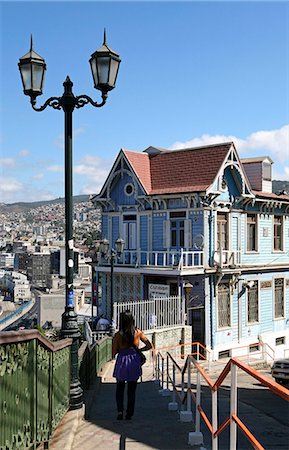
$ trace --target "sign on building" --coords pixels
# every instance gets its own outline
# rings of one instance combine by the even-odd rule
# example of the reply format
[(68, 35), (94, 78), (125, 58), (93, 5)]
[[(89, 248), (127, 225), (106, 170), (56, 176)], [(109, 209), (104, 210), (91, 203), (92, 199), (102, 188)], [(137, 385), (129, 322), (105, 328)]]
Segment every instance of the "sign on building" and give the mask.
[(157, 284), (148, 284), (148, 291), (149, 299), (153, 299), (155, 297), (159, 298), (160, 297), (167, 297), (170, 295), (169, 292), (170, 287), (169, 285)]

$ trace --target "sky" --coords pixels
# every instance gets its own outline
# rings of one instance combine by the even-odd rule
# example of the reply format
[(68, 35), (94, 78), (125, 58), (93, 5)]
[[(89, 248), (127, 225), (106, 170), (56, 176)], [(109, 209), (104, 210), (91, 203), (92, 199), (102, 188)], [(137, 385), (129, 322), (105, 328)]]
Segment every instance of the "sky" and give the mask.
[(109, 93), (107, 104), (101, 108), (94, 108), (89, 104), (73, 113), (73, 195), (98, 193), (120, 149), (142, 151), (150, 146), (173, 149), (203, 145), (234, 140), (239, 156), (250, 157), (268, 155), (273, 159), (273, 179), (289, 180), (289, 2), (195, 1), (144, 1), (113, 2), (41, 1), (24, 2), (2, 1), (0, 5), (0, 43), (1, 47), (0, 95), (1, 99), (0, 132), (0, 203), (47, 200), (64, 196), (64, 113), (48, 107), (42, 113), (33, 111), (28, 97), (24, 96), (17, 62), (29, 50), (31, 33), (33, 34), (34, 50), (45, 59), (47, 66), (43, 95), (36, 100), (39, 106), (50, 96), (61, 96), (63, 92), (62, 84), (68, 74), (72, 78), (74, 95), (86, 94), (100, 101), (100, 92), (94, 89), (89, 63), (90, 56), (103, 43), (103, 31), (106, 27), (108, 45), (119, 54), (122, 60), (115, 89)]

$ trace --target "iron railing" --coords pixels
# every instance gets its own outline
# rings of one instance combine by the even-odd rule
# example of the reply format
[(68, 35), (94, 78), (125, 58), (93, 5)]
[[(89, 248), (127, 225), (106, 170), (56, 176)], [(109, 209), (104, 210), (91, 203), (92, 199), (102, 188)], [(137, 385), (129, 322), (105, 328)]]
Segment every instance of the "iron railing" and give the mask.
[(98, 341), (94, 342), (90, 345), (89, 342), (83, 342), (79, 350), (79, 367), (80, 379), (83, 389), (88, 388), (94, 382), (96, 378), (100, 373), (106, 363), (112, 359), (112, 337), (106, 336)]
[(38, 443), (44, 442), (46, 446), (54, 430), (69, 407), (70, 383), (70, 347), (73, 339), (64, 339), (57, 342), (52, 342), (45, 338), (36, 330), (24, 330), (20, 332), (0, 332), (0, 404), (1, 412), (0, 435), (0, 450), (5, 450), (36, 447)]

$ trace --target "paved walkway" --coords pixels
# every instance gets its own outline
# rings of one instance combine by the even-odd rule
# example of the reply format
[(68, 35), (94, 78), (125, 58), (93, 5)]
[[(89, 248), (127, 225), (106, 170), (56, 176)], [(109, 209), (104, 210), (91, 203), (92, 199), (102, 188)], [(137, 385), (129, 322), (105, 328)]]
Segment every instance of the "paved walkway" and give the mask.
[[(159, 386), (153, 381), (152, 366), (146, 363), (142, 382), (138, 382), (135, 414), (132, 421), (116, 421), (115, 391), (115, 380), (112, 376), (114, 362), (107, 364), (101, 383), (94, 386), (92, 390), (86, 392), (85, 408), (81, 410), (68, 412), (61, 424), (57, 429), (50, 445), (50, 450), (149, 450), (153, 449), (166, 450), (200, 449), (188, 445), (188, 433), (194, 430), (194, 422), (186, 423), (180, 422), (178, 412), (168, 412), (168, 403), (171, 397), (162, 397), (158, 392)], [(288, 404), (282, 399), (265, 388), (245, 374), (238, 374), (238, 413), (253, 433), (257, 437), (267, 450), (288, 450), (289, 434), (288, 420), (289, 416)], [(229, 377), (219, 392), (219, 425), (229, 415)], [(211, 395), (207, 387), (203, 386), (202, 391), (202, 406), (210, 416)], [(219, 450), (229, 449), (229, 428), (227, 428), (220, 438), (219, 443)], [(238, 450), (248, 450), (251, 446), (241, 433), (238, 433)], [(211, 448), (211, 438), (205, 426), (201, 426), (206, 450)], [(221, 368), (217, 363), (210, 374), (214, 379), (220, 372)], [(269, 376), (268, 370), (261, 371)]]
[[(170, 398), (161, 396), (158, 392), (159, 386), (153, 381), (152, 365), (145, 364), (142, 381), (138, 383), (136, 395), (136, 405), (134, 417), (131, 421), (116, 421), (115, 391), (115, 380), (112, 375), (114, 363), (108, 363), (102, 381), (87, 396), (85, 418), (80, 418), (80, 411), (78, 416), (79, 420), (75, 425), (75, 411), (68, 412), (64, 421), (56, 432), (50, 446), (50, 450), (143, 450), (156, 449), (171, 450), (200, 449), (188, 445), (188, 433), (193, 431), (193, 423), (186, 423), (180, 422), (178, 412), (168, 412), (168, 404)], [(77, 432), (72, 430), (77, 427)]]

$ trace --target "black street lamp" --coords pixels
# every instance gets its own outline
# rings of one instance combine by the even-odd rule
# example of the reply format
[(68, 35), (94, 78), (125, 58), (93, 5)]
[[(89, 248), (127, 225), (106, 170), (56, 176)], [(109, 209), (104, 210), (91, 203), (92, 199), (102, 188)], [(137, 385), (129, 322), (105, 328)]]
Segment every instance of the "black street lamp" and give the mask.
[(31, 107), (36, 111), (43, 111), (47, 106), (64, 111), (65, 125), (65, 235), (66, 257), (66, 297), (65, 310), (62, 316), (62, 336), (72, 338), (73, 342), (71, 349), (71, 373), (70, 396), (70, 405), (73, 410), (82, 407), (83, 401), (83, 396), (78, 373), (78, 350), (80, 334), (77, 322), (77, 317), (74, 307), (73, 278), (73, 267), (74, 263), (73, 252), (73, 212), (72, 189), (72, 115), (74, 108), (80, 108), (89, 103), (96, 107), (102, 107), (106, 102), (108, 92), (115, 87), (120, 61), (119, 55), (110, 49), (106, 42), (106, 35), (104, 31), (104, 41), (102, 47), (91, 55), (90, 63), (95, 87), (102, 92), (102, 102), (98, 103), (93, 101), (88, 95), (75, 96), (72, 91), (73, 84), (68, 76), (63, 84), (65, 93), (60, 97), (49, 97), (42, 106), (36, 107), (36, 97), (42, 94), (46, 67), (45, 60), (34, 51), (31, 35), (31, 43), (29, 52), (20, 59), (18, 64), (21, 75), (24, 90), (24, 94), (30, 96)]
[(100, 245), (100, 250), (101, 254), (104, 258), (110, 262), (110, 270), (111, 268), (110, 275), (110, 309), (111, 331), (112, 336), (115, 331), (115, 324), (113, 315), (114, 311), (113, 310), (114, 300), (113, 295), (114, 287), (113, 278), (114, 264), (116, 260), (120, 258), (124, 251), (124, 242), (122, 238), (118, 238), (115, 243), (115, 249), (113, 248), (109, 249), (109, 241), (106, 239), (103, 240)]

